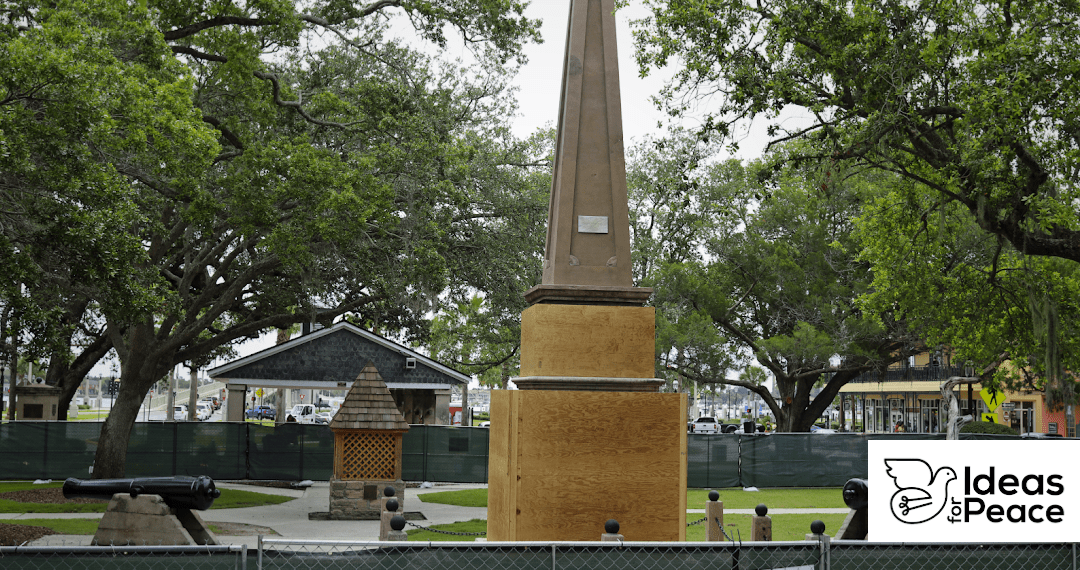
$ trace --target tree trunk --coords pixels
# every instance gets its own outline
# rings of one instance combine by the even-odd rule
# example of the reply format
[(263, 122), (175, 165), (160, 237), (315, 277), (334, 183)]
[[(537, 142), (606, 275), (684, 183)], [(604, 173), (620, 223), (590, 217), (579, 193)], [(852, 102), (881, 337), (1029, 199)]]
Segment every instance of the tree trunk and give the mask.
[(68, 363), (64, 356), (54, 352), (50, 359), (50, 364), (46, 377), (46, 384), (53, 385), (61, 389), (60, 399), (58, 409), (65, 412), (58, 415), (58, 419), (63, 420), (67, 419), (66, 411), (86, 376), (92, 369), (108, 352), (112, 346), (111, 342), (106, 335), (102, 334), (83, 350), (72, 362)]
[[(127, 389), (123, 379), (120, 390), (113, 407), (102, 426), (94, 462), (93, 479), (125, 477), (127, 447), (133, 426), (136, 420), (142, 400), (136, 390)], [(161, 475), (170, 475), (163, 472)]]
[(154, 351), (154, 324), (144, 323), (130, 327), (125, 336), (125, 348), (121, 353), (126, 357), (122, 363), (120, 387), (113, 406), (102, 428), (95, 457), (93, 475), (94, 479), (124, 477), (126, 466), (126, 454), (131, 432), (144, 398), (150, 389), (172, 367), (172, 359)]

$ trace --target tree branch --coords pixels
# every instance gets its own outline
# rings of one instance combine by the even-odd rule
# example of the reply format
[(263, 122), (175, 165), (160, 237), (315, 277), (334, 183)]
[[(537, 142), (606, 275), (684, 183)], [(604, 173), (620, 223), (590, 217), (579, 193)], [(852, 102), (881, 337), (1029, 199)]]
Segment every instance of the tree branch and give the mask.
[(276, 74), (264, 72), (256, 71), (253, 74), (258, 78), (271, 82), (274, 101), (278, 106), (292, 108), (308, 122), (322, 126), (342, 128), (348, 128), (360, 123), (362, 121), (356, 121), (348, 123), (341, 123), (317, 119), (308, 114), (299, 101), (286, 101), (281, 99), (280, 94), (280, 85), (279, 80)]
[(249, 18), (233, 16), (220, 16), (173, 30), (168, 31), (163, 33), (165, 41), (171, 41), (180, 39), (191, 36), (210, 28), (232, 25), (248, 27), (257, 27), (281, 24), (279, 20), (272, 20), (261, 18)]

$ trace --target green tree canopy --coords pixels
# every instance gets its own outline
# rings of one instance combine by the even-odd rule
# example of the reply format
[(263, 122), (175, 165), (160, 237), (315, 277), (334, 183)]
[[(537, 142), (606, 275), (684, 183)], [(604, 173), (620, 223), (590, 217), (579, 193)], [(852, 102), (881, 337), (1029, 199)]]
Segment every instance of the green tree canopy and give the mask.
[[(70, 398), (84, 371), (111, 347), (122, 359), (121, 391), (100, 438), (94, 476), (122, 475), (128, 435), (145, 392), (176, 363), (199, 363), (228, 343), (306, 320), (328, 322), (347, 312), (371, 327), (420, 338), (427, 334), (423, 316), (443, 300), (505, 287), (493, 266), (512, 264), (522, 240), (494, 237), (518, 227), (515, 196), (528, 187), (529, 147), (508, 134), (504, 118), (514, 107), (506, 89), (507, 62), (519, 57), (522, 43), (536, 39), (536, 23), (521, 17), (522, 5), (499, 2), (375, 2), (368, 4), (315, 3), (300, 10), (293, 3), (207, 4), (105, 0), (65, 0), (59, 3), (9, 3), (1, 21), (0, 160), (5, 161), (0, 190), (5, 207), (0, 256), (20, 269), (4, 276), (4, 301), (20, 307), (17, 318), (23, 331), (50, 321), (66, 327), (59, 342), (53, 329), (26, 338), (52, 352), (49, 365)], [(444, 64), (386, 36), (389, 17), (405, 16), (421, 36), (442, 46), (451, 30), (477, 49), (478, 63), (470, 68)]]
[(1075, 379), (1068, 372), (1080, 370), (1080, 264), (1061, 259), (1023, 255), (1002, 238), (982, 231), (958, 203), (941, 203), (935, 192), (910, 187), (886, 192), (865, 206), (857, 222), (862, 258), (874, 266), (873, 288), (862, 298), (863, 306), (872, 313), (887, 308), (900, 312), (929, 346), (949, 346), (961, 361), (971, 361), (977, 368), (1013, 390), (1043, 390), (1051, 408), (1076, 401)]
[[(891, 319), (891, 313), (869, 313), (856, 303), (869, 289), (872, 277), (869, 264), (859, 259), (859, 248), (853, 233), (855, 218), (877, 190), (871, 179), (840, 177), (836, 172), (788, 167), (778, 181), (763, 185), (736, 162), (707, 164), (676, 179), (675, 185), (663, 183), (666, 171), (679, 172), (686, 154), (676, 150), (656, 160), (670, 160), (669, 168), (631, 166), (637, 233), (650, 229), (647, 235), (664, 236), (686, 226), (690, 235), (696, 235), (693, 245), (674, 256), (653, 258), (651, 271), (642, 281), (655, 288), (654, 301), (658, 314), (658, 362), (662, 372), (668, 368), (693, 381), (741, 386), (759, 395), (771, 409), (781, 431), (806, 431), (830, 404), (841, 386), (865, 371), (885, 366), (909, 353), (916, 345), (903, 323)], [(728, 378), (727, 371), (738, 363), (755, 362), (775, 377), (778, 398), (757, 378)], [(689, 213), (703, 208), (711, 213), (698, 219), (700, 230), (683, 218), (665, 216), (659, 203), (689, 204)], [(823, 382), (823, 392), (811, 401), (811, 389)], [(687, 148), (689, 134), (671, 148)], [(649, 225), (653, 219), (669, 219), (658, 228)]]
[(786, 0), (782, 2), (737, 0), (646, 0), (652, 15), (636, 23), (637, 58), (643, 74), (675, 63), (674, 79), (661, 98), (673, 115), (695, 110), (706, 113), (704, 136), (727, 136), (736, 122), (758, 117), (775, 122), (768, 128), (774, 143), (796, 139), (808, 142), (796, 158), (837, 161), (897, 173), (935, 191), (938, 201), (956, 203), (980, 228), (1009, 242), (1019, 252), (1080, 262), (1080, 193), (1077, 182), (1080, 153), (1080, 84), (1074, 79), (1080, 70), (1080, 5), (1072, 1), (1025, 2), (905, 2), (897, 0)]

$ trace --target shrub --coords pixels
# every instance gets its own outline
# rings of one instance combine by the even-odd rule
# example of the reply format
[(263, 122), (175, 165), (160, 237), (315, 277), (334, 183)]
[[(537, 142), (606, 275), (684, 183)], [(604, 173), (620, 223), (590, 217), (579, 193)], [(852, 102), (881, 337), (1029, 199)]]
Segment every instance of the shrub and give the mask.
[(977, 433), (986, 434), (1009, 435), (1018, 435), (1017, 431), (1006, 425), (991, 422), (976, 421), (967, 424), (960, 429), (961, 433)]

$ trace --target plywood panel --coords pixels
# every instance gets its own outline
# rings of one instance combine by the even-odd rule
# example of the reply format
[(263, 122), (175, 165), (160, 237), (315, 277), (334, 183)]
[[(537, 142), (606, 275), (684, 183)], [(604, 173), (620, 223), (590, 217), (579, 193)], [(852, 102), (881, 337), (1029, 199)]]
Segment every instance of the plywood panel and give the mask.
[(492, 390), (490, 401), (489, 465), (488, 486), (488, 519), (487, 539), (493, 541), (507, 541), (512, 540), (509, 514), (511, 485), (509, 476), (512, 450), (510, 443), (511, 420), (514, 416), (510, 413), (511, 401), (511, 391), (501, 390)]
[(536, 304), (522, 312), (521, 376), (560, 376), (581, 377), (654, 378), (655, 315), (651, 307), (543, 304)]
[[(501, 422), (496, 417), (495, 394), (492, 403), (492, 430), (498, 421), (510, 428), (515, 424), (516, 450), (493, 431), (489, 483), (489, 540), (598, 540), (605, 521), (613, 517), (622, 524), (621, 533), (629, 540), (684, 540), (685, 534), (686, 439), (685, 394), (518, 391), (501, 396), (516, 402), (516, 420)], [(508, 530), (493, 529), (492, 517), (504, 512), (510, 521)], [(493, 476), (496, 470), (506, 478), (497, 482)], [(504, 455), (508, 469), (501, 468)], [(502, 506), (503, 496), (510, 504)]]

